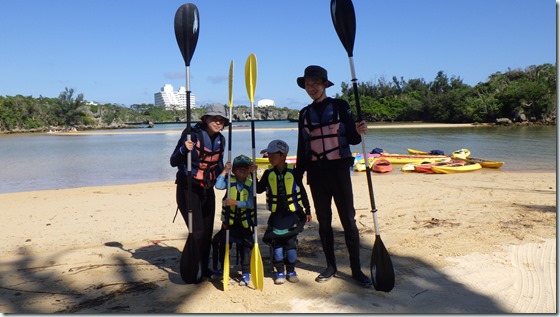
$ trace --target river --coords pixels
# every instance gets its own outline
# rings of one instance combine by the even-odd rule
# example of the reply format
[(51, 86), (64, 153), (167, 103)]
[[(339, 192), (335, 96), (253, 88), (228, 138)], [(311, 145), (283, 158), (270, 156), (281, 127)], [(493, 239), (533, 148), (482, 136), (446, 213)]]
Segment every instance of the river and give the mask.
[[(33, 133), (0, 135), (0, 193), (4, 193), (89, 186), (125, 184), (174, 180), (176, 170), (169, 165), (169, 157), (177, 142), (184, 124), (156, 125), (153, 129), (144, 128), (125, 130), (105, 130), (82, 133)], [(557, 135), (556, 126), (504, 127), (401, 128), (397, 126), (390, 129), (370, 129), (364, 140), (367, 152), (376, 147), (391, 153), (406, 153), (407, 147), (427, 151), (438, 149), (448, 154), (463, 147), (469, 149), (474, 157), (506, 162), (501, 171), (528, 172), (545, 172), (556, 171), (557, 161)], [(273, 139), (282, 139), (290, 145), (290, 155), (295, 155), (297, 143), (297, 123), (282, 121), (256, 122), (255, 144), (256, 156)], [(240, 122), (233, 125), (232, 155), (252, 155), (250, 122)], [(353, 152), (361, 152), (362, 146), (352, 146)], [(391, 173), (400, 173), (400, 169), (396, 169)], [(227, 141), (227, 128), (224, 132)]]

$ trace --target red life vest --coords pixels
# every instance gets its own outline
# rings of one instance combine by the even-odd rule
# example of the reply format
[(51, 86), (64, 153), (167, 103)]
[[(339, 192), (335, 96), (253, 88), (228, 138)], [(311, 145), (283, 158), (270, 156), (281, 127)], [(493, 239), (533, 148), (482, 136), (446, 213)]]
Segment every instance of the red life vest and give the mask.
[(203, 130), (196, 131), (197, 136), (197, 140), (195, 144), (194, 149), (198, 155), (193, 156), (193, 168), (192, 172), (193, 178), (199, 182), (201, 187), (210, 188), (214, 186), (217, 176), (217, 167), (219, 162), (223, 155), (225, 143), (225, 139), (221, 133), (212, 141), (207, 132)]

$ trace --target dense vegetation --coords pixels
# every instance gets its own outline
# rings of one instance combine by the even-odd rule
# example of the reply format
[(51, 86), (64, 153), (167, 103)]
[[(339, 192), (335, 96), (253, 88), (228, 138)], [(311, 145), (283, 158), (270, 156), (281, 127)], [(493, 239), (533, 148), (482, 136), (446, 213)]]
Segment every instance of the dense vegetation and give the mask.
[[(473, 87), (463, 83), (459, 77), (449, 77), (440, 71), (432, 82), (426, 82), (422, 79), (411, 79), (407, 81), (393, 77), (391, 82), (383, 78), (376, 83), (368, 82), (359, 82), (358, 88), (363, 116), (368, 122), (381, 121), (417, 121), (451, 123), (495, 122), (500, 118), (508, 118), (514, 121), (536, 121), (550, 123), (556, 120), (556, 95), (557, 69), (555, 65), (544, 64), (539, 66), (531, 66), (524, 69), (509, 70), (504, 73), (499, 72), (492, 74), (487, 82), (478, 84)], [(98, 105), (86, 102), (82, 93), (76, 96), (73, 89), (66, 88), (57, 98), (22, 96), (0, 96), (0, 132), (29, 131), (45, 131), (52, 127), (63, 128), (73, 126), (82, 129), (127, 127), (126, 123), (159, 122), (173, 122), (184, 121), (185, 115), (184, 110), (169, 110), (149, 104), (136, 104), (126, 107), (113, 104)], [(283, 108), (268, 107), (259, 110), (258, 119), (263, 120), (279, 115), (286, 119), (296, 119), (298, 110)], [(342, 94), (335, 96), (347, 100), (355, 111), (355, 101), (351, 83), (342, 82), (341, 87)], [(250, 109), (246, 106), (233, 107), (235, 118), (246, 119)], [(192, 120), (196, 120), (202, 115), (203, 107), (192, 109)]]
[[(538, 66), (530, 66), (523, 70), (510, 70), (504, 73), (499, 72), (492, 74), (487, 82), (478, 84), (473, 87), (463, 83), (459, 77), (449, 77), (440, 71), (432, 82), (427, 83), (422, 79), (411, 79), (407, 81), (393, 77), (391, 82), (382, 78), (376, 83), (367, 82), (358, 84), (360, 103), (364, 117), (368, 122), (385, 120), (396, 121), (420, 121), (450, 123), (495, 122), (499, 118), (506, 118), (516, 121), (533, 121), (550, 122), (556, 120), (556, 102), (557, 68), (549, 63)], [(355, 101), (352, 84), (342, 83), (342, 95), (337, 97), (345, 99), (355, 108)]]

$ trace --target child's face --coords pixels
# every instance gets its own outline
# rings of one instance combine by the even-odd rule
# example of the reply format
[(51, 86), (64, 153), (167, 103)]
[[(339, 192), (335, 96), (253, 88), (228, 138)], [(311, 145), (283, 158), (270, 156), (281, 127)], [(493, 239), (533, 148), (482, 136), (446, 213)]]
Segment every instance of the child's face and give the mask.
[(238, 180), (243, 181), (248, 177), (249, 173), (249, 166), (243, 165), (238, 165), (234, 167), (233, 168), (233, 173), (236, 177)]
[(280, 152), (275, 152), (277, 153), (270, 153), (269, 152), (268, 157), (270, 164), (274, 167), (278, 167), (282, 165), (285, 162), (286, 158), (286, 154), (284, 154)]

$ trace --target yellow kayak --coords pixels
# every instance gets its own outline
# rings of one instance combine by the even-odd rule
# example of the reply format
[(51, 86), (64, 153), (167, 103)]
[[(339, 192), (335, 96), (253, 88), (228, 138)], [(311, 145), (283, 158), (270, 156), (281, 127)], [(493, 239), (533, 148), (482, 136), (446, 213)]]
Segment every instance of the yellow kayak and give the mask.
[[(255, 159), (255, 163), (262, 166), (265, 165), (269, 165), (270, 163), (267, 157), (258, 157), (256, 158)], [(287, 156), (286, 161), (287, 163), (291, 164), (295, 164), (297, 156), (293, 155), (294, 156)]]
[(429, 153), (429, 152), (418, 150), (410, 148), (407, 148), (407, 150), (409, 154), (422, 155), (428, 155)]
[(466, 149), (459, 149), (461, 150), (454, 151), (451, 156), (453, 158), (462, 159), (464, 159), (468, 158), (471, 154), (470, 150)]
[(431, 169), (434, 173), (443, 174), (459, 173), (464, 172), (469, 172), (479, 170), (483, 167), (478, 163), (467, 163), (465, 164), (451, 164), (443, 166), (432, 166)]
[(408, 163), (403, 165), (401, 169), (404, 172), (417, 172), (417, 167), (429, 164), (435, 164), (445, 162), (450, 162), (452, 159), (450, 157), (446, 157), (446, 158), (435, 160), (423, 161), (419, 163)]
[[(364, 161), (363, 158), (360, 160), (355, 162), (353, 167), (354, 171), (356, 171), (361, 172), (366, 171), (366, 166)], [(370, 168), (370, 170), (372, 166), (376, 157), (368, 157), (368, 164)]]
[(475, 163), (479, 163), (483, 168), (498, 168), (504, 165), (504, 162), (502, 161), (495, 161), (477, 158), (473, 158), (469, 157), (465, 159), (463, 159), (467, 162)]
[(396, 154), (383, 154), (379, 157), (386, 159), (392, 164), (406, 164), (413, 163), (434, 162), (448, 158), (447, 156), (443, 155), (418, 155)]

